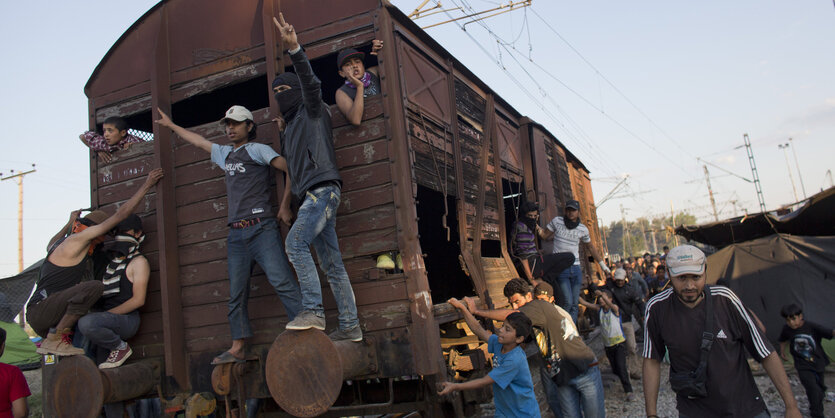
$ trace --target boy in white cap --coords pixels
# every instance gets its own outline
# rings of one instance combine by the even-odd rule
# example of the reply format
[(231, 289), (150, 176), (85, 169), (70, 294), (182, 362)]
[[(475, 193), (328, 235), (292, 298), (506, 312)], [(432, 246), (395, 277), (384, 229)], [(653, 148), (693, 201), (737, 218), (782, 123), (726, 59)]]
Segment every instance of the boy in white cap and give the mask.
[(743, 347), (757, 360), (761, 362), (786, 405), (785, 417), (801, 417), (781, 361), (765, 335), (759, 330), (746, 309), (736, 295), (724, 286), (705, 286), (706, 259), (702, 251), (690, 245), (682, 245), (671, 250), (666, 259), (672, 287), (651, 298), (647, 305), (645, 319), (643, 378), (647, 418), (657, 417), (657, 400), (660, 376), (660, 362), (669, 350), (671, 387), (677, 392), (677, 406), (680, 416), (729, 416), (768, 417), (769, 413), (751, 374)]
[(227, 239), (227, 264), (230, 282), (229, 319), (231, 329), (232, 347), (212, 360), (213, 365), (245, 361), (245, 339), (253, 336), (247, 310), (251, 270), (253, 262), (257, 262), (278, 294), (289, 320), (293, 320), (301, 309), (301, 296), (298, 284), (294, 278), (284, 251), (276, 217), (289, 224), (290, 218), (289, 202), (290, 180), (286, 175), (285, 191), (276, 216), (270, 202), (271, 189), (270, 184), (271, 175), (270, 167), (287, 172), (287, 161), (268, 145), (252, 142), (256, 137), (256, 126), (251, 112), (244, 107), (235, 105), (228, 109), (224, 117), (220, 120), (232, 145), (221, 145), (213, 143), (200, 135), (174, 124), (167, 115), (158, 109), (160, 118), (156, 123), (171, 130), (183, 139), (199, 148), (211, 153), (211, 160), (224, 170), (227, 189), (229, 235)]

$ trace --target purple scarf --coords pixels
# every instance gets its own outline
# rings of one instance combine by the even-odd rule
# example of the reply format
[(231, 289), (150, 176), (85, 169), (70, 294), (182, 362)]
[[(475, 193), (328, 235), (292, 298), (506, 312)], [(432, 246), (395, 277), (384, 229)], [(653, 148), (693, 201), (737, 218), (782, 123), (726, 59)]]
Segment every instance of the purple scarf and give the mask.
[[(372, 78), (370, 73), (366, 71), (361, 79), (362, 82), (364, 87), (365, 88), (369, 87), (371, 83)], [(356, 86), (348, 80), (346, 80), (344, 85), (350, 86), (348, 87), (356, 89)]]

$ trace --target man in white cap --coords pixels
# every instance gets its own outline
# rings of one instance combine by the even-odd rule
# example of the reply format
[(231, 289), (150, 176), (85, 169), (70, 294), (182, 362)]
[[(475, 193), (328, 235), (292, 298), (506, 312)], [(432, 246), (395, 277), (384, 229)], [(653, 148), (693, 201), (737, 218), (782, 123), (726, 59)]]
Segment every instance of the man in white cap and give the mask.
[(256, 126), (252, 113), (244, 107), (235, 105), (229, 108), (220, 122), (225, 128), (226, 135), (233, 145), (221, 145), (213, 143), (200, 135), (174, 124), (168, 116), (158, 109), (160, 118), (156, 123), (171, 130), (186, 141), (211, 154), (211, 160), (224, 170), (227, 189), (228, 214), (227, 263), (230, 282), (229, 319), (231, 329), (232, 347), (212, 360), (213, 365), (245, 361), (245, 339), (253, 335), (248, 316), (248, 299), (253, 262), (257, 262), (280, 298), (289, 320), (293, 320), (301, 309), (301, 295), (298, 283), (294, 279), (282, 243), (276, 217), (289, 224), (291, 216), (289, 204), (290, 178), (285, 175), (285, 193), (280, 202), (278, 214), (274, 213), (270, 200), (271, 192), (271, 167), (287, 173), (287, 161), (268, 145), (253, 142), (256, 137)]
[(781, 361), (767, 338), (757, 327), (747, 310), (735, 294), (724, 286), (705, 286), (706, 259), (702, 251), (690, 245), (682, 245), (671, 250), (666, 259), (672, 287), (654, 296), (647, 304), (645, 319), (643, 378), (647, 418), (657, 417), (657, 401), (660, 377), (660, 363), (668, 350), (670, 362), (670, 383), (677, 396), (677, 407), (680, 417), (724, 416), (769, 417), (769, 413), (752, 376), (743, 348), (762, 364), (784, 401), (786, 417), (801, 417)]

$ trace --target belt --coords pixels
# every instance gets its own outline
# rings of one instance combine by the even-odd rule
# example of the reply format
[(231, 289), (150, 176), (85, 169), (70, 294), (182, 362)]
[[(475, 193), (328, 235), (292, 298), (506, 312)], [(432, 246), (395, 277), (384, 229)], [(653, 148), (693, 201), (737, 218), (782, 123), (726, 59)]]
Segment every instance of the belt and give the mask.
[(595, 361), (595, 362), (588, 365), (589, 369), (591, 367), (597, 366), (599, 365), (599, 361)]
[(308, 188), (307, 191), (311, 191), (322, 187), (329, 186), (333, 186), (338, 188), (342, 188), (339, 182), (335, 180), (327, 180), (315, 184)]
[(241, 229), (249, 227), (260, 223), (261, 222), (261, 218), (253, 218), (251, 219), (247, 219), (234, 222), (230, 223), (230, 227), (234, 229)]

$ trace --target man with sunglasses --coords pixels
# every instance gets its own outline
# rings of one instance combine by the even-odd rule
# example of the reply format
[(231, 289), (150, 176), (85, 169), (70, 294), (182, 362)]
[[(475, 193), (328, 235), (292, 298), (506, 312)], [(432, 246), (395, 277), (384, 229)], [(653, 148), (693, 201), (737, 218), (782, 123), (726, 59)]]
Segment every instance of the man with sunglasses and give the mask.
[(101, 210), (94, 211), (83, 218), (73, 221), (72, 233), (56, 242), (50, 249), (41, 269), (36, 289), (27, 305), (26, 313), (27, 321), (36, 333), (45, 338), (37, 352), (43, 354), (51, 354), (67, 356), (84, 354), (84, 350), (73, 347), (71, 337), (73, 328), (80, 317), (84, 315), (101, 296), (104, 289), (103, 282), (96, 280), (83, 280), (89, 268), (90, 258), (98, 245), (104, 241), (104, 237), (132, 213), (147, 193), (163, 176), (163, 172), (160, 168), (151, 171), (145, 182), (130, 199), (120, 206), (114, 215), (109, 217)]

